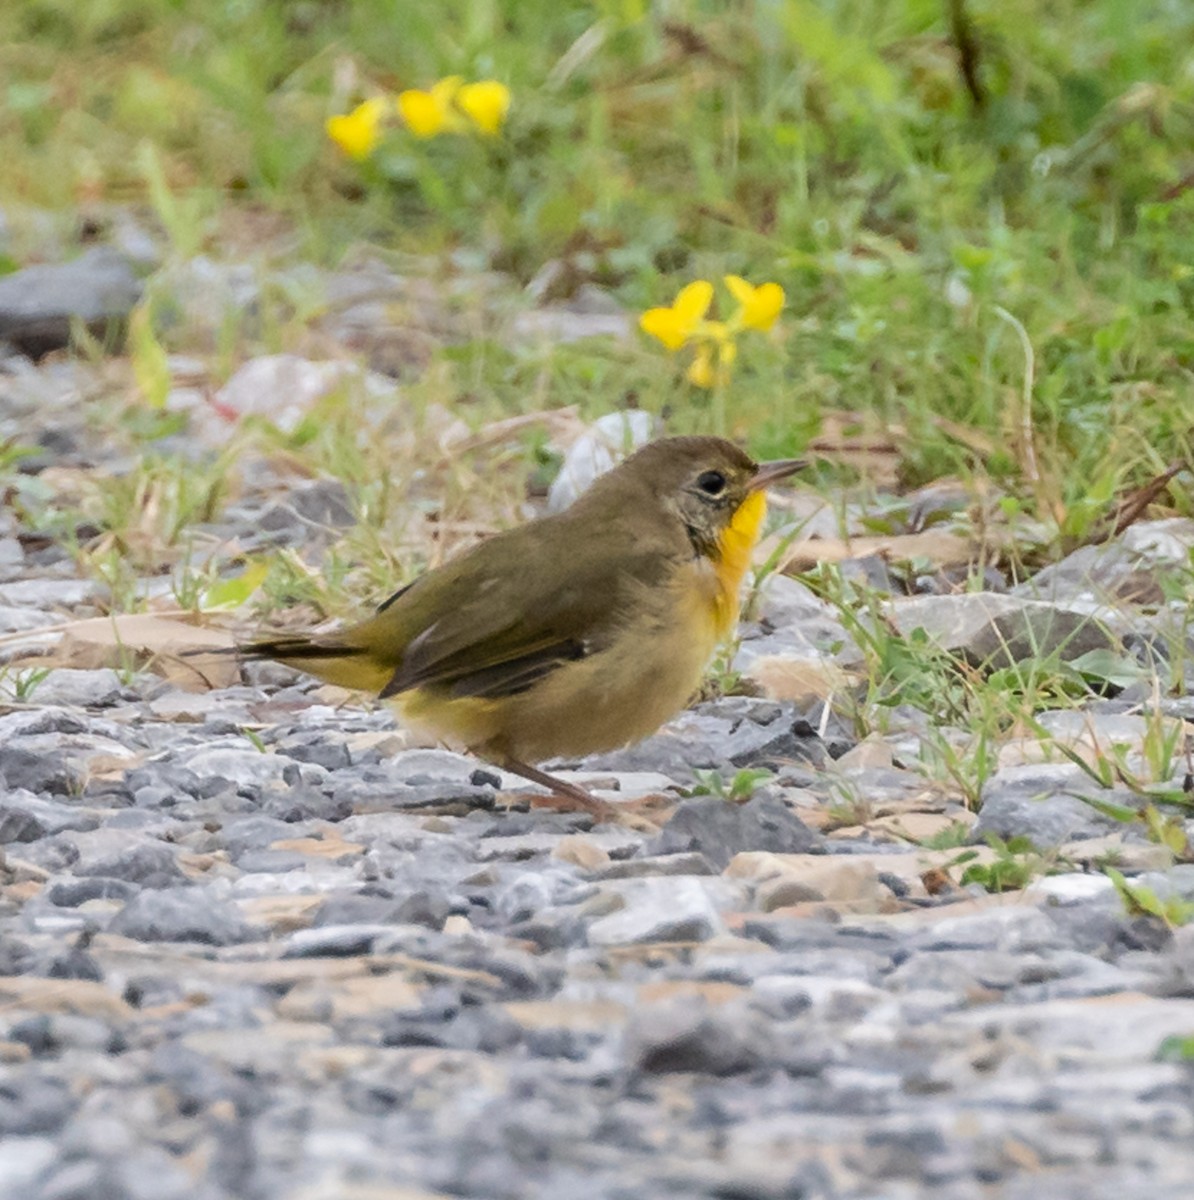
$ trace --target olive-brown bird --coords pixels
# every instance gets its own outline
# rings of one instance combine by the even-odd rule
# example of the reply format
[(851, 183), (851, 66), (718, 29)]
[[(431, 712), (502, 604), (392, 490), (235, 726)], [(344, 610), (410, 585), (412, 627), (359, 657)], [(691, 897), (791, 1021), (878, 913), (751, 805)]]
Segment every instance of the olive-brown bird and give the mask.
[(727, 440), (711, 437), (670, 437), (650, 443), (599, 479), (568, 509), (491, 537), (398, 591), (371, 618), (333, 634), (256, 641), (240, 648), (250, 659), (272, 658), (343, 687), (369, 691), (396, 701), (406, 723), (591, 807), (595, 802), (581, 789), (534, 768), (538, 761), (614, 749), (651, 734), (691, 699), (719, 642), (732, 631), (739, 612), (739, 590), (765, 515), (765, 488), (805, 465), (793, 460), (759, 464)]

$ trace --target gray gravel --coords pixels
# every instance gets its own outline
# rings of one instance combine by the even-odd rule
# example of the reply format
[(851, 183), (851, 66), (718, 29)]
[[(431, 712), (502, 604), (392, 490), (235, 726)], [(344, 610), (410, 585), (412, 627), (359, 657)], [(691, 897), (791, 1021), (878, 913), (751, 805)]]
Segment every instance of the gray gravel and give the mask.
[[(741, 806), (711, 796), (680, 802), (656, 834), (535, 807), (511, 812), (490, 786), (466, 782), (475, 765), (443, 752), (390, 757), (353, 749), (355, 737), (389, 729), (388, 713), (328, 713), (316, 703), (268, 731), (266, 753), (210, 720), (157, 722), (144, 699), (97, 709), (46, 706), (0, 716), (0, 769), (20, 778), (4, 794), (0, 1194), (34, 1200), (87, 1195), (236, 1197), (1029, 1196), (1044, 1172), (1050, 1196), (1079, 1196), (1091, 1177), (1128, 1195), (1178, 1196), (1194, 1169), (1194, 1068), (1157, 1057), (1165, 1039), (1194, 1035), (1194, 937), (1125, 914), (1114, 893), (927, 896), (903, 844), (823, 836), (799, 818), (830, 798), (827, 776), (796, 790), (771, 783)], [(765, 701), (757, 727), (746, 709), (735, 734), (746, 744), (795, 713)], [(137, 761), (124, 770), (97, 769), (117, 728)], [(71, 741), (74, 770), (38, 770), (55, 736)], [(1194, 897), (1194, 878), (1172, 871), (1161, 876)]]

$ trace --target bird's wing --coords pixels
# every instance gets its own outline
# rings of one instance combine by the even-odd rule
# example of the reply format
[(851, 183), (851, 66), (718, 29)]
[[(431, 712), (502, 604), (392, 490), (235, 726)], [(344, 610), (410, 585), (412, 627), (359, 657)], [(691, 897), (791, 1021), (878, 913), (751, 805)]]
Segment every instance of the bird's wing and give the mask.
[(381, 691), (383, 697), (426, 686), (445, 689), (450, 695), (496, 698), (523, 691), (559, 667), (600, 650), (616, 628), (634, 594), (667, 578), (668, 556), (658, 545), (636, 544), (612, 529), (579, 545), (565, 538), (496, 538), (417, 582), (358, 630), (360, 641), (386, 641), (386, 628), (405, 635), (391, 639), (403, 647), (392, 676)]

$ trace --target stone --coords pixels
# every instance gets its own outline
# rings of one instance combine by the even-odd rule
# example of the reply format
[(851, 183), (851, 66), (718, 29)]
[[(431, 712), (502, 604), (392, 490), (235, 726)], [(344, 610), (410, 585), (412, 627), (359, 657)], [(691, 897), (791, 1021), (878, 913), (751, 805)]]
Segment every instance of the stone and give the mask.
[(610, 470), (618, 462), (651, 439), (655, 422), (651, 414), (644, 410), (630, 410), (607, 414), (597, 419), (569, 448), (556, 478), (549, 489), (548, 512), (562, 512), (601, 475)]
[(590, 872), (590, 877), (597, 880), (657, 877), (675, 875), (717, 875), (717, 870), (704, 854), (697, 852), (678, 852), (673, 854), (642, 855), (610, 862), (606, 866)]
[(141, 284), (125, 256), (105, 246), (90, 247), (71, 262), (33, 265), (0, 277), (0, 341), (6, 341), (34, 359), (70, 344), (72, 321), (80, 321), (102, 344), (111, 342), (114, 336), (123, 331), (124, 324), (141, 295)]
[[(53, 614), (101, 601), (107, 598), (107, 589), (100, 583), (94, 580), (76, 579), (47, 579), (33, 578), (0, 583), (0, 605), (34, 609)], [(10, 275), (3, 278), (12, 280)]]
[(5, 745), (0, 742), (0, 776), (8, 789), (46, 795), (65, 795), (76, 794), (82, 790), (83, 783), (82, 772), (72, 763), (65, 761), (62, 755), (43, 754), (19, 745)]
[(284, 786), (301, 781), (311, 784), (319, 784), (327, 773), (313, 764), (305, 764), (301, 767), (292, 760), (283, 756), (227, 746), (200, 746), (192, 753), (179, 756), (178, 763), (203, 781), (228, 781), (237, 786)]
[(623, 881), (620, 891), (625, 907), (591, 922), (588, 931), (588, 943), (593, 946), (610, 946), (656, 942), (700, 942), (726, 931), (717, 907), (701, 880), (687, 877)]
[(1155, 606), (1163, 603), (1165, 596), (1159, 578), (1166, 573), (1173, 575), (1188, 570), (1190, 549), (1194, 544), (1194, 520), (1187, 518), (1169, 518), (1161, 520), (1137, 522), (1112, 540), (1073, 551), (1059, 562), (1045, 567), (1016, 589), (1018, 594), (1063, 603), (1071, 603), (1077, 598), (1094, 602), (1126, 602)]
[(753, 1070), (772, 1058), (772, 1049), (763, 1028), (735, 1009), (721, 1010), (688, 999), (648, 1005), (633, 1011), (626, 1028), (623, 1045), (624, 1056), (631, 1066), (648, 1074), (693, 1073), (726, 1076)]
[(38, 1178), (58, 1158), (54, 1142), (47, 1137), (23, 1136), (11, 1136), (0, 1142), (0, 1195), (14, 1197), (34, 1195), (33, 1187)]
[(111, 706), (119, 701), (126, 685), (120, 674), (111, 668), (89, 670), (66, 668), (51, 669), (37, 684), (33, 694), (36, 703), (73, 707), (91, 708)]
[(990, 669), (1012, 666), (1023, 661), (1056, 654), (1068, 661), (1096, 649), (1121, 649), (1121, 637), (1086, 612), (1006, 594), (978, 592), (934, 596), (898, 597), (889, 603), (887, 611), (897, 630), (906, 637), (921, 629), (942, 649), (964, 656), (970, 663)]
[(45, 893), (50, 902), (60, 907), (72, 908), (93, 900), (111, 900), (128, 901), (140, 890), (137, 885), (121, 879), (94, 877), (79, 879), (65, 879), (54, 882)]
[(59, 623), (52, 613), (40, 612), (30, 608), (1, 605), (0, 610), (0, 633), (14, 633), (49, 628)]
[(354, 956), (371, 952), (376, 941), (390, 934), (393, 930), (392, 926), (384, 924), (362, 924), (334, 925), (297, 931), (285, 939), (283, 953), (286, 958), (329, 957)]
[(1040, 849), (1054, 848), (1068, 841), (1101, 836), (1119, 827), (1119, 823), (1079, 797), (1088, 796), (1095, 800), (1142, 808), (1141, 798), (1122, 790), (1109, 791), (1102, 789), (1075, 764), (1042, 764), (1004, 767), (988, 778), (982, 789), (979, 817), (972, 831), (971, 842), (981, 843), (989, 833), (1001, 838), (1026, 837)]
[(0, 1003), (7, 1009), (20, 1009), (38, 1013), (70, 1013), (98, 1018), (105, 1021), (120, 1021), (130, 1019), (133, 1011), (124, 1000), (101, 982), (79, 979), (64, 985), (62, 979), (29, 974), (0, 979)]
[(610, 865), (610, 854), (602, 847), (583, 835), (570, 835), (561, 839), (551, 852), (552, 857), (563, 862), (571, 863), (586, 871), (595, 871)]
[(285, 433), (293, 432), (315, 404), (334, 392), (348, 392), (357, 403), (371, 397), (379, 390), (393, 391), (388, 381), (375, 382), (352, 363), (341, 361), (317, 362), (290, 354), (277, 354), (257, 357), (242, 364), (215, 396), (220, 409), (238, 419), (250, 416), (265, 418)]
[(0, 844), (28, 842), (70, 831), (92, 830), (99, 826), (101, 817), (95, 809), (70, 806), (45, 800), (22, 788), (15, 787), (5, 793), (0, 801)]
[(178, 863), (177, 851), (164, 842), (154, 839), (138, 838), (132, 841), (126, 836), (111, 837), (112, 830), (100, 830), (94, 835), (95, 841), (84, 841), (81, 836), (74, 839), (83, 855), (74, 868), (77, 875), (111, 878), (153, 887), (163, 887), (175, 882), (181, 882), (185, 877)]
[(719, 869), (726, 867), (734, 855), (742, 851), (765, 850), (781, 853), (810, 853), (822, 847), (822, 838), (806, 826), (782, 800), (771, 796), (756, 796), (743, 803), (732, 803), (716, 797), (700, 797), (682, 802), (659, 834), (649, 845), (649, 853), (664, 854), (692, 851), (700, 852)]
[(729, 865), (726, 874), (732, 878), (748, 878), (756, 881), (756, 900), (761, 911), (770, 912), (786, 905), (811, 901), (826, 901), (851, 905), (851, 911), (880, 912), (889, 901), (891, 893), (881, 880), (879, 867), (883, 865), (883, 855), (860, 856), (836, 855), (819, 856), (755, 853), (738, 855)]
[(140, 941), (198, 942), (206, 945), (225, 946), (240, 943), (254, 936), (254, 929), (236, 908), (227, 901), (216, 899), (204, 888), (146, 890), (129, 900), (109, 924), (109, 931)]

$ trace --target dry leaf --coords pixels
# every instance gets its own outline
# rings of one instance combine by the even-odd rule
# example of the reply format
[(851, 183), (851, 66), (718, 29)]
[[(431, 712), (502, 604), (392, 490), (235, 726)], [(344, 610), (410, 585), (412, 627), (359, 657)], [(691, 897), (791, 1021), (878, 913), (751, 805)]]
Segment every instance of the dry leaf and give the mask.
[[(845, 539), (817, 538), (792, 542), (783, 553), (779, 569), (786, 574), (795, 574), (812, 569), (820, 562), (835, 562), (877, 555), (889, 560), (902, 561), (924, 558), (941, 567), (963, 565), (976, 560), (976, 548), (970, 538), (941, 530), (932, 529), (920, 533), (883, 536), (867, 536)], [(778, 545), (777, 539), (771, 538), (764, 541), (759, 552), (759, 559), (765, 559)]]

